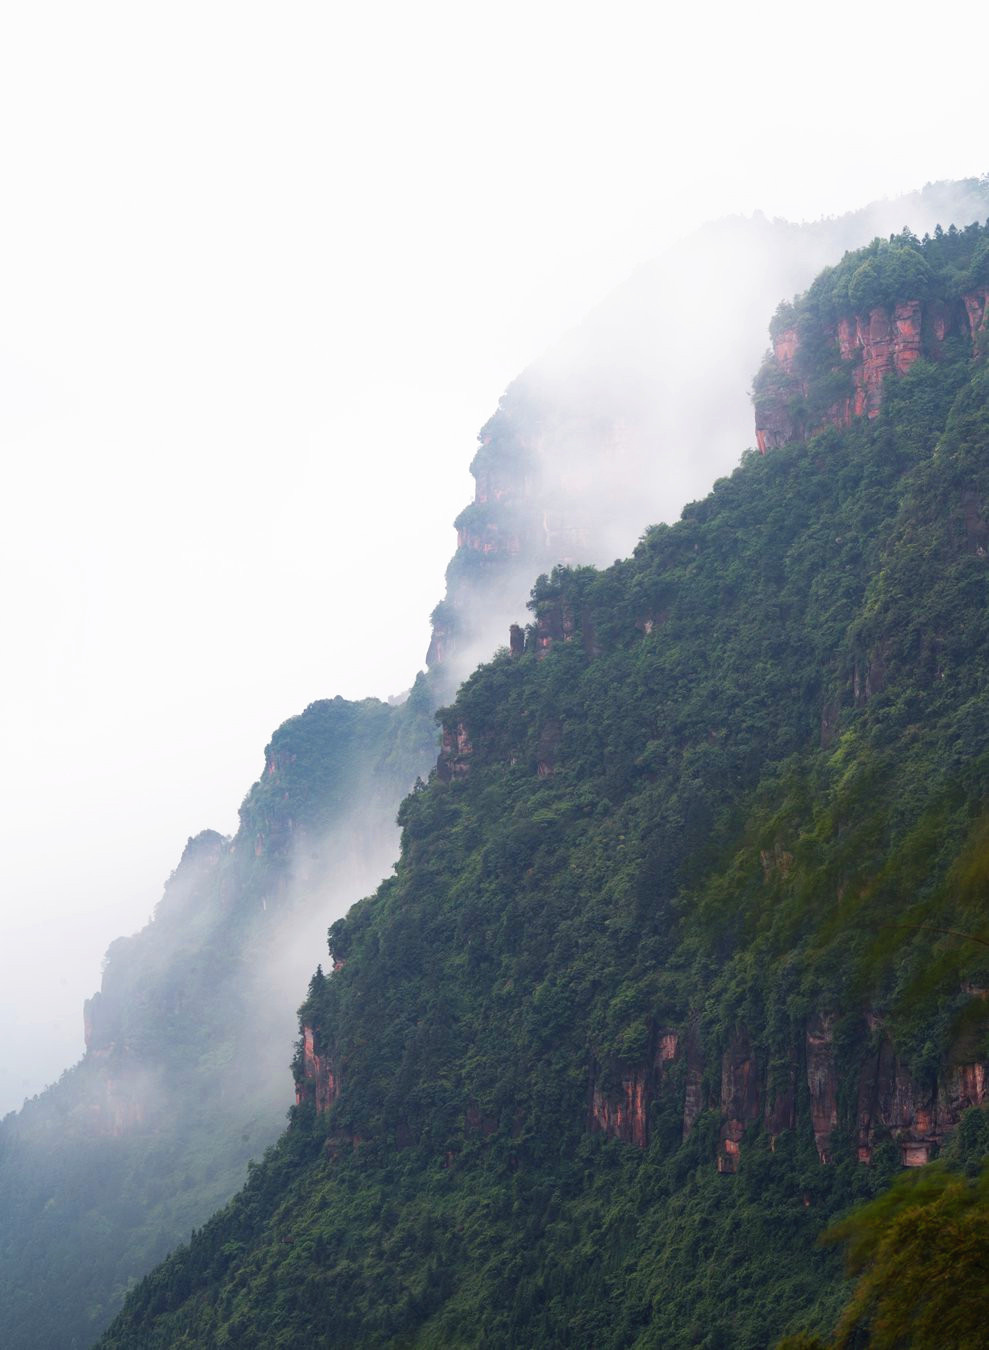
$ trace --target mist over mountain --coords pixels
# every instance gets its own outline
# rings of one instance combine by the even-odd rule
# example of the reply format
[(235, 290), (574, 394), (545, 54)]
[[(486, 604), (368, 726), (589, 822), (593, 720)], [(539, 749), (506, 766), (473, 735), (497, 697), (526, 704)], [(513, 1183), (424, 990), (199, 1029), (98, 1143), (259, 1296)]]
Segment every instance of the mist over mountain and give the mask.
[(648, 525), (675, 520), (685, 503), (705, 494), (716, 478), (732, 470), (743, 448), (753, 443), (750, 388), (766, 344), (766, 320), (781, 301), (808, 287), (821, 268), (875, 238), (909, 228), (919, 236), (944, 226), (984, 219), (989, 211), (987, 181), (972, 179), (956, 183), (937, 183), (897, 200), (878, 202), (840, 218), (800, 224), (757, 216), (715, 221), (642, 266), (578, 326), (511, 384), (483, 430), (472, 468), (476, 484), (475, 500), (458, 516), (458, 547), (447, 573), (447, 597), (434, 615), (434, 661), (456, 651), (460, 670), (467, 671), (504, 641), (509, 624), (520, 618), (532, 579), (559, 562), (605, 564), (626, 554)]
[(431, 695), (424, 676), (401, 706), (336, 699), (319, 701), (278, 729), (266, 750), (264, 773), (245, 799), (234, 839), (207, 830), (189, 841), (149, 925), (134, 937), (117, 939), (108, 952), (101, 989), (85, 1005), (86, 1056), (52, 1087), (0, 1124), (0, 1298), (7, 1345), (87, 1346), (120, 1301), (134, 1275), (164, 1255), (180, 1235), (226, 1199), (243, 1178), (245, 1165), (276, 1135), (285, 1114), (298, 993), (325, 944), (327, 916), (339, 913), (389, 872), (396, 853), (395, 804), (436, 757)]
[[(719, 221), (646, 267), (510, 387), (483, 431), (474, 464), (475, 500), (458, 519), (458, 547), (447, 574), (447, 595), (435, 613), (428, 674), (417, 676), (404, 702), (319, 700), (279, 728), (266, 751), (263, 774), (245, 799), (233, 839), (209, 831), (190, 840), (150, 925), (109, 948), (102, 988), (87, 1003), (87, 1054), (59, 1083), (4, 1122), (0, 1136), (0, 1309), (10, 1346), (87, 1345), (119, 1307), (129, 1285), (236, 1191), (247, 1163), (277, 1137), (292, 1092), (289, 1070), (297, 1004), (325, 950), (325, 929), (388, 876), (399, 851), (395, 811), (418, 777), (427, 777), (440, 747), (433, 712), (452, 698), (461, 679), (508, 640), (509, 623), (517, 624), (522, 670), (539, 651), (581, 634), (581, 650), (591, 654), (608, 626), (599, 605), (586, 625), (580, 595), (543, 588), (527, 634), (525, 602), (534, 580), (557, 564), (605, 564), (630, 550), (646, 525), (675, 518), (684, 504), (733, 466), (753, 438), (749, 386), (765, 346), (766, 320), (783, 298), (809, 286), (821, 263), (881, 232), (981, 219), (989, 212), (986, 185), (975, 180), (935, 187), (848, 218), (805, 226), (761, 219)], [(552, 778), (570, 713), (548, 714), (530, 749), (538, 780)], [(445, 773), (457, 782), (477, 736), (470, 718), (445, 718)], [(428, 957), (417, 934), (404, 930), (389, 935), (389, 968), (413, 973)], [(609, 763), (666, 753), (625, 737), (617, 711), (614, 744), (602, 752)], [(320, 1082), (322, 1022), (314, 1013), (311, 1063), (298, 1071)], [(634, 622), (656, 627), (664, 606), (658, 602)], [(508, 871), (516, 867), (514, 836), (505, 845)], [(516, 670), (503, 655), (492, 670)], [(539, 844), (519, 842), (520, 858)]]
[[(777, 439), (609, 568), (559, 567), (535, 584), (528, 627), (470, 677), (440, 715), (444, 742), (436, 772), (403, 802), (397, 873), (329, 929), (333, 972), (315, 971), (302, 1009), (291, 1125), (232, 1202), (132, 1292), (101, 1347), (371, 1345), (730, 1347), (977, 1346), (985, 1336), (984, 1236), (989, 1218), (989, 1043), (986, 881), (989, 874), (989, 723), (984, 673), (989, 652), (989, 223), (919, 239), (905, 232), (844, 257), (778, 313), (757, 388), (757, 416)], [(824, 1232), (853, 1238), (854, 1285)]]

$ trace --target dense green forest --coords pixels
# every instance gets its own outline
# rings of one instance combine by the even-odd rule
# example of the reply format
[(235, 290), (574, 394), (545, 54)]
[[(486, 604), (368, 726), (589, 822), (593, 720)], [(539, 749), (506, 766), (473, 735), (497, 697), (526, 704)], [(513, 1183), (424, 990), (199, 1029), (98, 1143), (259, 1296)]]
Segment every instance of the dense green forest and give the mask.
[[(788, 1335), (790, 1345), (970, 1345), (987, 1312), (984, 1273), (986, 1123), (982, 1111), (989, 1035), (989, 722), (987, 590), (989, 523), (989, 376), (970, 332), (887, 380), (880, 413), (758, 455), (609, 569), (559, 568), (536, 584), (524, 641), (479, 669), (440, 715), (445, 744), (438, 771), (404, 801), (397, 873), (329, 930), (334, 973), (315, 972), (300, 1016), (306, 1030), (295, 1064), (301, 1095), (289, 1128), (237, 1197), (134, 1290), (101, 1346), (697, 1346), (755, 1350)], [(928, 297), (957, 306), (952, 277), (984, 256), (989, 231), (976, 227), (958, 241), (891, 241), (917, 259)], [(898, 299), (900, 268), (877, 269), (876, 304)], [(851, 278), (886, 249), (877, 247), (841, 265)], [(846, 1278), (840, 1239), (846, 1240), (857, 1285)], [(794, 310), (798, 323), (820, 297), (813, 291)], [(901, 1176), (943, 1149), (943, 1160)]]

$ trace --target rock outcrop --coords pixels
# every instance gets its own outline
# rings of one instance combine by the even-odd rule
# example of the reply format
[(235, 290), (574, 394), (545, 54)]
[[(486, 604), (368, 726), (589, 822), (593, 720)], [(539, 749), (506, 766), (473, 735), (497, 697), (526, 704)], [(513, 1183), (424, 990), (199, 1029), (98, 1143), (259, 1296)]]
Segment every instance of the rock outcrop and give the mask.
[(716, 1164), (719, 1172), (730, 1173), (736, 1170), (745, 1131), (760, 1118), (760, 1104), (763, 1094), (760, 1074), (748, 1032), (744, 1026), (738, 1028), (729, 1047), (722, 1056), (720, 1107), (722, 1118), (719, 1150)]
[(312, 1102), (318, 1112), (329, 1111), (340, 1095), (340, 1076), (337, 1068), (328, 1054), (317, 1049), (315, 1030), (308, 1024), (302, 1027), (301, 1076), (296, 1078), (295, 1089), (296, 1103)]
[(655, 1031), (648, 1065), (623, 1073), (617, 1092), (607, 1090), (596, 1084), (592, 1077), (588, 1122), (590, 1130), (645, 1148), (649, 1140), (648, 1108), (663, 1088), (667, 1069), (677, 1057), (679, 1042), (678, 1034), (670, 1030)]
[(958, 1123), (963, 1112), (972, 1106), (980, 1106), (986, 1099), (986, 1064), (982, 1062), (952, 1065), (940, 1076), (935, 1087), (927, 1088), (915, 1081), (903, 1064), (899, 1062), (888, 1040), (883, 1037), (877, 1048), (863, 1064), (859, 1080), (857, 1119), (857, 1140), (859, 1161), (870, 1162), (876, 1142), (887, 1136), (899, 1145), (904, 1166), (920, 1166), (928, 1162)]
[[(689, 1028), (684, 1036), (670, 1029), (654, 1033), (653, 1047), (645, 1064), (623, 1071), (617, 1085), (607, 1090), (599, 1084), (600, 1070), (592, 1072), (588, 1128), (645, 1149), (650, 1140), (650, 1110), (668, 1092), (679, 1092), (686, 1138), (703, 1110), (716, 1108), (721, 1118), (716, 1166), (722, 1174), (737, 1171), (747, 1130), (761, 1126), (773, 1141), (785, 1130), (808, 1128), (822, 1163), (835, 1161), (833, 1137), (839, 1128), (854, 1138), (859, 1162), (870, 1164), (876, 1145), (889, 1139), (898, 1147), (904, 1167), (920, 1166), (932, 1159), (968, 1109), (989, 1101), (989, 1065), (984, 1060), (946, 1064), (932, 1087), (919, 1083), (896, 1053), (876, 1013), (866, 1014), (860, 1036), (874, 1047), (858, 1065), (841, 1064), (835, 1045), (836, 1012), (817, 1011), (805, 1022), (801, 1041), (793, 1043), (787, 1063), (770, 1074), (769, 1057), (754, 1045), (747, 1027), (738, 1026), (721, 1056), (720, 1084), (716, 1087), (705, 1080), (705, 1055), (697, 1028)], [(669, 1071), (682, 1059), (685, 1071), (676, 1076)], [(843, 1118), (841, 1101), (850, 1103)]]
[(834, 1013), (818, 1013), (808, 1022), (805, 1034), (806, 1052), (806, 1078), (810, 1096), (810, 1112), (815, 1143), (821, 1162), (831, 1161), (830, 1144), (831, 1135), (838, 1123), (838, 1081), (834, 1058), (834, 1026), (837, 1019)]
[(473, 747), (468, 729), (462, 720), (450, 726), (443, 725), (441, 749), (437, 765), (437, 772), (440, 779), (447, 782), (467, 777), (470, 767), (470, 757), (473, 752)]
[(836, 389), (822, 384), (819, 359), (803, 363), (801, 359), (806, 342), (795, 327), (785, 327), (774, 334), (772, 350), (755, 382), (756, 445), (762, 453), (830, 426), (847, 426), (855, 417), (875, 418), (880, 411), (886, 377), (906, 374), (920, 357), (938, 361), (951, 337), (967, 339), (974, 355), (982, 350), (989, 319), (989, 288), (979, 287), (952, 304), (942, 299), (910, 299), (844, 316), (814, 335), (815, 346), (831, 354), (829, 371)]

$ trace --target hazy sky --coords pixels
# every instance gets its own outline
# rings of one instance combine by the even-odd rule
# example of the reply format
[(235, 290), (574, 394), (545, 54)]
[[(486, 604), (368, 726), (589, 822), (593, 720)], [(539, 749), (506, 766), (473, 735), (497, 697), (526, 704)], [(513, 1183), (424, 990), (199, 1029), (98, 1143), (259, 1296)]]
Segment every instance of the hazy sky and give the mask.
[(3, 839), (0, 843), (0, 1111), (54, 1077), (81, 1052), (81, 998), (98, 986), (101, 951), (146, 919), (188, 835), (208, 826), (230, 832), (273, 726), (318, 696), (388, 694), (406, 687), (421, 663), (454, 536), (449, 522), (468, 498), (474, 437), (509, 380), (641, 260), (707, 217), (756, 209), (797, 219), (842, 212), (877, 197), (987, 170), (984, 87), (966, 52), (981, 50), (987, 24), (981, 5), (955, 6), (950, 23), (912, 24), (901, 6), (767, 4), (720, 9), (636, 3), (415, 4), (37, 3), (6, 7), (0, 30), (0, 429), (4, 468)]

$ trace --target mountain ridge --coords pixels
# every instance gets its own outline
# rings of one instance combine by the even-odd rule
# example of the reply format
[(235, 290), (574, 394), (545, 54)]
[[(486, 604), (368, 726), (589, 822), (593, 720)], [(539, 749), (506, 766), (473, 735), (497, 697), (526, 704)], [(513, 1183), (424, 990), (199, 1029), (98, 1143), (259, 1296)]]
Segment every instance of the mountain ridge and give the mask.
[[(659, 339), (669, 332), (669, 304), (659, 303), (682, 259), (653, 270), (652, 281), (605, 308), (600, 333), (565, 339), (561, 350), (507, 392), (475, 460), (479, 507), (491, 508), (496, 542), (513, 514), (521, 520), (518, 551), (489, 549), (469, 514), (434, 631), (446, 645), (401, 707), (321, 699), (274, 734), (262, 777), (247, 798), (236, 842), (198, 836), (212, 863), (183, 871), (184, 900), (173, 885), (152, 928), (111, 947), (103, 991), (89, 1004), (90, 1048), (81, 1068), (7, 1124), (0, 1139), (4, 1323), (12, 1345), (85, 1344), (120, 1303), (128, 1283), (236, 1189), (247, 1161), (275, 1136), (290, 1095), (291, 1010), (321, 949), (327, 918), (388, 875), (398, 847), (392, 816), (402, 796), (434, 761), (438, 747), (432, 715), (479, 655), (487, 656), (520, 614), (534, 575), (559, 560), (550, 543), (564, 541), (576, 561), (610, 561), (615, 539), (651, 494), (639, 470), (652, 463), (665, 420), (656, 413), (656, 374), (675, 380)], [(510, 644), (525, 661), (527, 646), (548, 652), (579, 629), (586, 652), (612, 631), (606, 613), (593, 633), (576, 597), (541, 589), (529, 635), (518, 625)], [(796, 272), (808, 238), (821, 248), (826, 235), (762, 222), (748, 233)], [(711, 370), (708, 366), (683, 403), (695, 439), (725, 440), (732, 416), (710, 422)], [(532, 747), (537, 777), (553, 782), (567, 726), (550, 716)], [(721, 308), (713, 330), (701, 304), (698, 341), (728, 343), (753, 297), (748, 291)], [(450, 778), (466, 778), (479, 748), (453, 721), (446, 730)], [(640, 638), (664, 629), (667, 598), (644, 595), (629, 623)], [(616, 482), (602, 452), (625, 417), (624, 461), (634, 488)], [(603, 1120), (615, 1119), (619, 1078), (608, 1068), (595, 1081)], [(710, 263), (712, 294), (723, 297), (734, 262)], [(965, 202), (985, 201), (985, 185), (973, 181), (962, 195)], [(703, 274), (704, 243), (686, 254), (697, 277)], [(673, 291), (681, 315), (689, 318), (699, 305)], [(644, 310), (654, 336), (639, 353)], [(634, 760), (644, 751), (618, 737), (615, 743)], [(566, 487), (577, 449), (583, 474)], [(251, 1064), (245, 1067), (241, 1044), (250, 1027)], [(877, 683), (875, 662), (863, 666), (863, 682)], [(482, 1134), (492, 1116), (476, 1103)], [(604, 353), (609, 359), (593, 381), (587, 378)], [(497, 475), (509, 472), (511, 492), (503, 492)], [(294, 934), (302, 919), (309, 931), (303, 943)]]
[(481, 1344), (760, 1347), (787, 1333), (832, 1327), (848, 1297), (836, 1255), (817, 1246), (820, 1233), (857, 1201), (882, 1195), (899, 1170), (979, 1138), (989, 1056), (984, 888), (989, 869), (989, 745), (985, 704), (989, 387), (983, 356), (966, 345), (887, 377), (877, 412), (745, 458), (734, 474), (608, 569), (559, 568), (535, 585), (529, 629), (468, 679), (442, 715), (445, 765), (402, 804), (402, 851), (395, 875), (330, 929), (334, 974), (316, 973), (303, 1007), (293, 1124), (238, 1197), (135, 1290), (101, 1345)]

